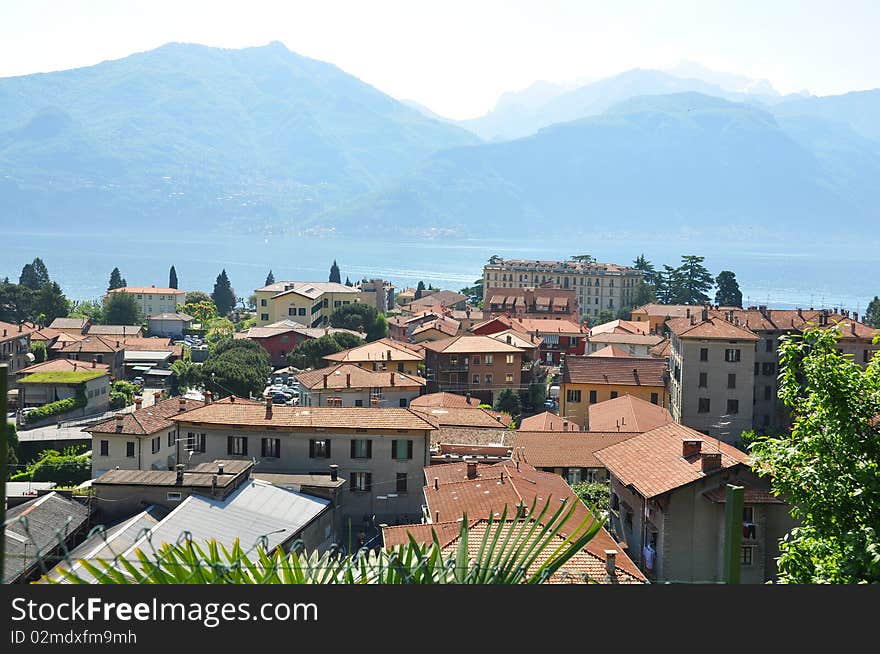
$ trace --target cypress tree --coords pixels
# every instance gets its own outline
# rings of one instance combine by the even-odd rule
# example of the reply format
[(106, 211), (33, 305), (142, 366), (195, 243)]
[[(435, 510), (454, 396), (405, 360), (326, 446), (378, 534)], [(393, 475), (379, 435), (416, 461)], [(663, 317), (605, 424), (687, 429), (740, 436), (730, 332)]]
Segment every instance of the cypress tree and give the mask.
[(169, 276), (169, 287), (174, 289), (178, 289), (178, 280), (176, 272), (174, 265), (172, 265), (170, 269)]

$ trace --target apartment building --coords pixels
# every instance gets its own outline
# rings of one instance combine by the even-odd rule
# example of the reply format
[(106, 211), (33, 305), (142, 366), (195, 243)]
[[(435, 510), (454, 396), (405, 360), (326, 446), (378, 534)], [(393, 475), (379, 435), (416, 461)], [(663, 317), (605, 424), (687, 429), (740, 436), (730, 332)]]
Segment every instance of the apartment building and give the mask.
[(484, 265), (483, 278), (484, 297), (491, 300), (490, 289), (497, 295), (499, 290), (529, 288), (551, 283), (557, 288), (574, 290), (581, 320), (594, 319), (604, 310), (617, 311), (629, 305), (636, 285), (643, 277), (643, 272), (630, 267), (615, 264), (594, 262), (568, 261), (504, 260), (495, 263)]
[(484, 295), (484, 306), (490, 317), (502, 315), (538, 318), (562, 318), (576, 322), (580, 322), (580, 313), (577, 302), (577, 296), (574, 289), (556, 288), (550, 285), (538, 287), (524, 287), (515, 291), (505, 288), (487, 288)]
[(310, 327), (328, 326), (330, 315), (339, 307), (360, 301), (360, 291), (356, 288), (332, 282), (307, 282), (284, 281), (271, 284), (255, 290), (257, 309), (257, 327), (287, 319), (295, 321)]
[(756, 348), (759, 338), (734, 317), (734, 322), (710, 315), (708, 309), (703, 308), (699, 317), (693, 314), (688, 318), (678, 318), (667, 321), (666, 325), (670, 333), (671, 349), (669, 364), (670, 411), (675, 421), (731, 444), (739, 445), (741, 432), (753, 428)]
[(186, 291), (172, 288), (157, 287), (153, 285), (148, 287), (122, 287), (108, 291), (105, 300), (113, 294), (124, 293), (132, 296), (144, 316), (165, 313), (176, 313), (185, 303)]
[(34, 358), (30, 354), (31, 334), (37, 330), (37, 326), (29, 323), (12, 324), (0, 321), (0, 363), (7, 364), (7, 373), (9, 388), (13, 387), (18, 372), (32, 363)]
[(509, 330), (513, 330), (530, 338), (538, 347), (540, 361), (548, 365), (558, 365), (564, 356), (585, 354), (587, 330), (579, 324), (563, 318), (549, 318), (539, 319), (531, 318), (498, 316), (473, 326), (472, 333), (479, 335), (494, 335)]

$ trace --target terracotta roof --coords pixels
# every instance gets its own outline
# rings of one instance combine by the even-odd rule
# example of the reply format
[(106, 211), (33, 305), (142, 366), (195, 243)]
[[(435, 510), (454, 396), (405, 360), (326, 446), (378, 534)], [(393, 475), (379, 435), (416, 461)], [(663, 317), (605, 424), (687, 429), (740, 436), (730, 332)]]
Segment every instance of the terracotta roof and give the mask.
[(709, 472), (710, 475), (741, 464), (751, 466), (751, 457), (730, 445), (708, 437), (701, 433), (677, 423), (670, 423), (597, 452), (597, 457), (613, 475), (625, 485), (633, 485), (643, 497), (653, 497), (706, 477), (701, 468), (701, 458), (700, 454), (682, 458), (682, 439), (701, 439), (702, 452), (721, 453), (721, 468)]
[[(0, 341), (8, 340), (14, 338), (26, 336), (27, 334), (31, 334), (39, 330), (39, 326), (33, 323), (25, 322), (21, 324), (21, 331), (19, 331), (19, 324), (9, 323), (0, 321)], [(51, 330), (51, 333), (57, 334), (62, 333), (55, 330)], [(43, 328), (43, 331), (48, 331), (48, 328)], [(3, 334), (4, 330), (6, 333), (5, 337)]]
[(441, 290), (415, 300), (409, 304), (416, 305), (434, 306), (447, 307), (467, 301), (467, 296), (459, 293), (447, 290)]
[(300, 295), (314, 299), (325, 293), (351, 293), (356, 294), (360, 292), (356, 287), (349, 287), (342, 284), (331, 282), (309, 282), (281, 281), (256, 289), (256, 292), (274, 292), (273, 299), (287, 294), (292, 293)]
[(262, 428), (269, 427), (299, 429), (308, 429), (318, 427), (341, 429), (369, 429), (386, 430), (391, 429), (432, 430), (437, 427), (422, 414), (405, 408), (307, 407), (290, 407), (282, 405), (273, 405), (271, 418), (267, 418), (266, 403), (245, 403), (237, 400), (233, 402), (215, 402), (173, 418), (177, 421), (222, 425), (238, 425)]
[(632, 334), (649, 334), (649, 325), (644, 322), (622, 320), (618, 319), (592, 327), (589, 332), (591, 336), (602, 334), (615, 334), (619, 333)]
[(439, 392), (419, 396), (410, 402), (410, 406), (414, 408), (419, 407), (439, 407), (456, 408), (479, 407), (480, 400), (476, 398), (467, 398), (466, 396), (445, 392)]
[(174, 346), (170, 338), (158, 337), (125, 337), (120, 340), (122, 347), (127, 350), (136, 351), (174, 351), (175, 347), (179, 349), (182, 346)]
[[(175, 423), (170, 419), (184, 413), (180, 411), (180, 397), (173, 397), (135, 411), (123, 414), (122, 432), (117, 432), (116, 426), (117, 422), (115, 417), (106, 421), (85, 429), (91, 433), (111, 434), (120, 433), (126, 435), (145, 435), (175, 428)], [(184, 407), (188, 411), (202, 407), (205, 402), (197, 400), (186, 399)]]
[[(392, 371), (370, 371), (352, 364), (340, 364), (326, 368), (301, 373), (295, 377), (305, 388), (320, 390), (324, 388), (324, 377), (327, 376), (327, 388), (335, 390), (350, 388), (360, 389), (367, 388), (417, 388), (425, 385), (427, 381), (423, 378)], [(395, 382), (392, 386), (392, 376)]]
[(458, 332), (460, 328), (460, 323), (456, 320), (450, 318), (443, 317), (428, 321), (417, 327), (412, 331), (412, 337), (433, 329), (448, 336), (455, 336)]
[(440, 426), (487, 427), (494, 427), (499, 426), (506, 428), (510, 423), (510, 416), (487, 409), (454, 407), (433, 407), (411, 406), (412, 410), (429, 417), (432, 421)]
[(431, 442), (432, 447), (439, 448), (441, 444), (448, 445), (511, 445), (514, 439), (515, 431), (498, 427), (472, 427), (450, 426), (440, 426), (436, 431), (432, 433)]
[[(509, 516), (521, 502), (529, 509), (534, 502), (536, 509), (540, 509), (549, 501), (551, 515), (562, 499), (574, 502), (574, 511), (567, 524), (573, 528), (586, 519), (592, 519), (589, 509), (580, 501), (560, 475), (538, 471), (528, 464), (520, 463), (518, 471), (516, 462), (505, 461), (491, 466), (477, 466), (479, 478), (441, 484), (437, 490), (433, 485), (436, 469), (458, 464), (443, 464), (426, 468), (425, 477), (431, 481), (424, 489), (429, 516), (434, 522), (439, 511), (439, 521), (457, 520), (467, 513), (468, 518), (487, 518), (491, 515), (499, 518), (506, 505)], [(627, 556), (621, 552), (618, 545), (603, 527), (587, 545), (586, 549), (604, 559), (604, 550), (618, 550), (617, 561), (620, 568), (640, 579), (644, 579), (643, 575)], [(567, 533), (564, 527), (561, 533)]]
[(566, 319), (557, 319), (515, 318), (512, 322), (519, 325), (532, 334), (536, 331), (540, 334), (583, 335), (587, 334), (587, 330), (578, 324)]
[(424, 347), (429, 350), (440, 353), (449, 354), (504, 353), (522, 353), (522, 349), (494, 339), (488, 336), (481, 336), (467, 335), (423, 343)]
[(457, 320), (462, 321), (468, 320), (473, 321), (482, 321), (485, 313), (481, 310), (473, 309), (469, 311), (457, 309), (448, 312), (450, 317)]
[(524, 419), (520, 423), (518, 430), (523, 431), (580, 431), (580, 427), (575, 423), (565, 419), (555, 414), (546, 411)]
[(322, 358), (329, 361), (346, 362), (422, 361), (423, 357), (401, 343), (387, 338), (379, 340), (326, 356)]
[(526, 332), (520, 332), (512, 328), (492, 334), (487, 337), (506, 343), (507, 343), (507, 336), (511, 339), (509, 344), (522, 349), (532, 349), (539, 347), (544, 343), (543, 338), (539, 337), (536, 340), (533, 335)]
[(563, 383), (588, 384), (608, 384), (646, 386), (664, 386), (667, 363), (661, 359), (636, 357), (628, 358), (595, 357), (583, 356), (570, 356), (566, 358)]
[(645, 432), (674, 421), (668, 410), (662, 407), (630, 395), (624, 395), (616, 398), (590, 405), (588, 409), (588, 425), (590, 431), (614, 431)]
[(481, 332), (485, 335), (501, 332), (512, 329), (524, 335), (533, 335), (521, 323), (508, 316), (496, 316), (475, 324), (471, 328), (471, 332), (475, 333)]
[[(769, 490), (745, 484), (743, 493), (745, 504), (787, 504), (784, 500), (772, 494)], [(704, 492), (703, 495), (708, 499), (716, 503), (726, 503), (726, 484)]]
[[(416, 524), (382, 527), (383, 545), (387, 548), (410, 544), (410, 534), (419, 544), (429, 544), (433, 542), (435, 533), (442, 548), (460, 535), (461, 521), (451, 521), (434, 524)], [(472, 525), (478, 521), (469, 521)]]
[[(62, 336), (68, 337), (67, 333), (45, 327), (41, 329), (36, 329), (30, 332), (30, 337), (31, 341), (48, 341), (56, 339)], [(21, 336), (25, 334), (8, 332), (8, 337), (2, 337), (2, 329), (5, 323), (0, 323), (0, 340), (11, 338), (15, 336)]]
[(595, 453), (600, 450), (639, 435), (635, 433), (615, 432), (551, 432), (517, 431), (515, 437), (513, 459), (523, 461), (536, 468), (578, 467), (591, 468), (603, 468), (603, 464), (598, 460)]
[(109, 291), (109, 293), (116, 293), (121, 292), (139, 294), (162, 294), (185, 295), (186, 291), (170, 288), (150, 286), (151, 287), (123, 287), (115, 289)]
[(64, 358), (56, 358), (40, 363), (32, 365), (18, 371), (18, 374), (28, 374), (40, 372), (71, 371), (109, 371), (109, 365), (101, 363), (95, 363), (88, 361), (81, 361)]
[(141, 333), (143, 329), (140, 325), (91, 325), (88, 329), (88, 335), (94, 335), (117, 336), (127, 336), (134, 337)]
[(687, 317), (688, 311), (697, 313), (701, 310), (701, 306), (689, 305), (666, 305), (655, 303), (648, 303), (632, 310), (632, 313), (644, 314), (649, 316), (670, 317), (668, 318)]
[(609, 333), (602, 333), (591, 336), (588, 340), (593, 343), (612, 344), (641, 345), (649, 347), (659, 344), (664, 340), (662, 336), (654, 334)]
[(721, 318), (710, 315), (707, 320), (696, 320), (695, 324), (686, 318), (676, 318), (666, 322), (667, 327), (680, 338), (717, 339), (730, 340), (758, 340), (758, 336), (748, 329), (730, 322)]
[(668, 339), (664, 339), (659, 343), (648, 351), (652, 356), (660, 358), (668, 358), (671, 352), (671, 341)]
[(630, 358), (634, 358), (633, 355), (625, 351), (618, 347), (612, 345), (608, 345), (597, 350), (587, 356), (596, 357)]
[(104, 336), (86, 336), (77, 340), (63, 342), (60, 338), (49, 349), (59, 352), (65, 352), (108, 353), (123, 350), (122, 339)]

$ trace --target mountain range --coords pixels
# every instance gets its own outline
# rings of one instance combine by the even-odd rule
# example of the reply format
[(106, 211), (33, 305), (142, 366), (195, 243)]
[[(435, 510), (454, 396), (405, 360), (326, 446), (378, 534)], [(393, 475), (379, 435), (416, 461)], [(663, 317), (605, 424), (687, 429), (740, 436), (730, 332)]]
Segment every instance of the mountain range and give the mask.
[(711, 71), (687, 62), (667, 71), (635, 69), (610, 78), (571, 85), (543, 83), (502, 96), (494, 110), (481, 118), (459, 122), (443, 119), (413, 101), (398, 101), (330, 64), (297, 55), (279, 43), (236, 51), (174, 42), (158, 49), (86, 68), (0, 80), (0, 208), (6, 228), (55, 230), (92, 224), (106, 231), (129, 231), (133, 220), (178, 232), (212, 230), (258, 233), (356, 234), (382, 229), (405, 235), (485, 236), (501, 229), (506, 236), (539, 237), (542, 232), (597, 235), (614, 231), (644, 236), (660, 232), (770, 238), (797, 232), (815, 236), (843, 221), (850, 231), (880, 224), (880, 89), (834, 96), (780, 95), (765, 81)]

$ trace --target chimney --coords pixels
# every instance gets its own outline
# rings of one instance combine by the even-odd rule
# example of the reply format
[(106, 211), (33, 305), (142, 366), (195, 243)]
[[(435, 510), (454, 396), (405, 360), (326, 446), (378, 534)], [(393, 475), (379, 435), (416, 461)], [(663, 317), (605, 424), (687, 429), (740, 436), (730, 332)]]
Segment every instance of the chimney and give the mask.
[(569, 425), (567, 420), (564, 420), (563, 423), (563, 431), (568, 431), (568, 429)]
[(707, 473), (721, 468), (721, 452), (701, 452), (701, 468), (702, 472)]
[(3, 332), (3, 336), (6, 337), (7, 335), (7, 329), (4, 328)]
[(184, 472), (185, 466), (182, 464), (178, 464), (175, 466), (176, 474), (176, 485), (182, 485), (184, 478)]
[(217, 484), (217, 475), (212, 475), (212, 494), (215, 490), (216, 492)]
[(331, 481), (337, 481), (338, 479), (338, 467), (340, 467), (336, 464), (332, 464), (328, 467), (330, 468), (330, 473)]
[(116, 421), (116, 432), (121, 433), (123, 429), (123, 422), (124, 418), (123, 414), (117, 413), (115, 417)]
[(850, 323), (851, 333), (854, 337), (856, 334), (856, 323), (852, 321)]
[(855, 310), (852, 314), (852, 319), (857, 322), (858, 322), (858, 312), (855, 312)]
[(517, 512), (516, 515), (517, 518), (524, 518), (526, 513), (526, 508), (524, 503), (521, 502), (516, 505)]
[(604, 550), (605, 558), (606, 582), (612, 583), (615, 579), (616, 558), (617, 550)]
[(392, 351), (393, 350), (389, 349), (387, 351), (387, 359), (389, 362), (392, 358)]
[(512, 339), (511, 335), (508, 334), (506, 337), (506, 343), (508, 344), (512, 344)]
[(477, 475), (477, 462), (467, 461), (467, 479), (476, 479)]
[(505, 474), (503, 469), (500, 474), (500, 483), (502, 483), (503, 485), (505, 478)]
[(118, 349), (120, 346), (120, 341), (118, 340), (116, 340), (116, 348)]
[(273, 416), (273, 405), (272, 398), (268, 393), (265, 397), (266, 412), (265, 416), (267, 420), (271, 420)]
[(696, 324), (696, 316), (692, 316), (694, 315), (690, 316), (690, 323), (692, 326)]
[(434, 521), (435, 523), (439, 523), (439, 520), (440, 514), (438, 509), (435, 513)]
[(329, 375), (325, 374), (323, 376), (323, 387), (324, 389), (328, 388), (328, 376)]
[(222, 463), (218, 463), (218, 470), (217, 474), (222, 476), (224, 473), (224, 464)]
[(186, 405), (186, 398), (182, 396), (180, 396), (179, 401), (179, 405), (178, 412), (183, 412), (187, 410)]
[(689, 318), (691, 317), (691, 312), (689, 307), (687, 308), (686, 309), (686, 317)]
[(803, 312), (801, 308), (799, 307), (797, 310), (798, 317), (802, 319), (803, 319)]
[(77, 369), (77, 362), (75, 359), (73, 362), (73, 371), (76, 371)]
[(349, 388), (351, 387), (351, 375), (352, 374), (348, 373), (346, 375), (346, 387)]
[(434, 477), (434, 481), (433, 484), (434, 490), (439, 490), (439, 479), (438, 477)]
[(230, 403), (235, 403), (235, 397), (236, 396), (232, 395), (230, 397)]
[(395, 373), (393, 372), (391, 372), (390, 378), (390, 382), (391, 386), (395, 386)]
[(205, 394), (205, 404), (211, 404), (213, 400), (212, 393), (211, 391), (206, 391)]
[(23, 330), (23, 323), (19, 322), (18, 325), (18, 330), (20, 334)]
[(96, 362), (93, 358), (91, 362), (91, 367), (94, 368), (96, 368)]
[(134, 401), (136, 409), (136, 410), (140, 410), (142, 407), (143, 398), (140, 396), (138, 396), (134, 398)]
[(682, 440), (682, 457), (685, 458), (700, 453), (703, 440), (698, 438), (686, 438)]
[(154, 403), (158, 403), (160, 401), (161, 397), (161, 391), (154, 391), (153, 394), (154, 399)]

